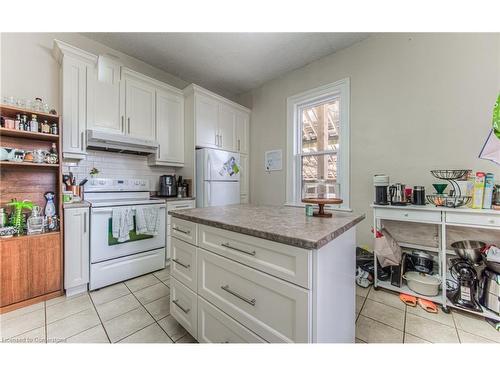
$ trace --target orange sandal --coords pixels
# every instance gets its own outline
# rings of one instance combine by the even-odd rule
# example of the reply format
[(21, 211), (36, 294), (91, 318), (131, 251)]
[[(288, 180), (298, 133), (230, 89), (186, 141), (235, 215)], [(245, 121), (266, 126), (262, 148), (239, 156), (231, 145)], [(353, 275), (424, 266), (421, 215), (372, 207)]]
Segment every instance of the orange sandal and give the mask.
[(417, 298), (408, 294), (400, 293), (399, 297), (402, 302), (409, 306), (414, 307), (417, 305)]
[(418, 302), (419, 306), (423, 308), (426, 312), (431, 313), (438, 313), (438, 309), (436, 305), (432, 302), (421, 298), (418, 298)]

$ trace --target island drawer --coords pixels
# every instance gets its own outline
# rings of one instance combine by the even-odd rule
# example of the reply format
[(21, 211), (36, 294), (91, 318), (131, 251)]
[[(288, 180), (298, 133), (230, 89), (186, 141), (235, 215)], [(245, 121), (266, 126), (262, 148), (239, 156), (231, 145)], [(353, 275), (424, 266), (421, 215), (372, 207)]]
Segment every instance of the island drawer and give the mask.
[(485, 226), (500, 227), (500, 214), (485, 214), (451, 212), (446, 212), (446, 222), (451, 224), (455, 223), (457, 224)]
[(375, 211), (376, 218), (380, 219), (397, 220), (405, 221), (424, 222), (434, 222), (438, 223), (441, 222), (441, 211), (428, 211), (412, 209), (381, 208), (377, 208)]
[(171, 223), (171, 235), (174, 237), (189, 243), (196, 246), (197, 244), (197, 234), (196, 223), (180, 219), (173, 217)]
[(198, 341), (201, 343), (260, 343), (267, 342), (211, 304), (200, 297), (198, 297)]
[[(177, 210), (195, 208), (195, 201), (193, 200), (183, 200), (179, 201), (167, 202), (167, 213), (173, 211)], [(167, 225), (171, 225), (171, 215), (167, 215)]]
[(309, 289), (311, 288), (311, 251), (291, 246), (254, 237), (204, 225), (198, 225), (198, 246), (205, 249), (234, 260), (272, 275)]
[(310, 309), (308, 309), (310, 301), (310, 291), (215, 254), (198, 248), (198, 294), (240, 323), (267, 341), (272, 342), (308, 342), (309, 334)]
[(172, 277), (170, 284), (170, 314), (196, 339), (197, 337), (197, 295), (174, 277)]
[(197, 284), (197, 280), (196, 247), (176, 238), (171, 238), (171, 275), (186, 285), (192, 290), (196, 292)]

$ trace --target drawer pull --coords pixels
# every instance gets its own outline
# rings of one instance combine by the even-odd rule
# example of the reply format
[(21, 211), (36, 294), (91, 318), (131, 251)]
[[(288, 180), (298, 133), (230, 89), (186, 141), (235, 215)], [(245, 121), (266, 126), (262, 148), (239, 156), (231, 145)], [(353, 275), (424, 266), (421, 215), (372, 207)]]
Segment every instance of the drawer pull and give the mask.
[(172, 259), (172, 261), (181, 266), (187, 269), (191, 268), (190, 267), (190, 266), (188, 263), (187, 265), (181, 262), (176, 259)]
[(255, 306), (256, 302), (256, 300), (255, 298), (251, 299), (245, 297), (234, 291), (232, 291), (229, 287), (229, 285), (224, 285), (226, 286), (221, 286), (221, 289), (231, 294), (249, 304), (253, 306)]
[(490, 219), (489, 222), (489, 223), (494, 224), (495, 222), (495, 220), (494, 219)]
[(172, 300), (172, 304), (173, 303), (186, 314), (187, 314), (191, 311), (190, 310), (188, 307), (187, 309), (183, 307), (178, 303), (178, 299), (174, 300)]
[(176, 206), (171, 209), (173, 210), (185, 208), (190, 208), (190, 205), (179, 205), (181, 206)]
[(248, 251), (236, 248), (232, 246), (228, 243), (222, 243), (221, 246), (237, 251), (244, 253), (248, 255), (255, 256), (256, 254), (256, 252), (254, 251)]
[(180, 229), (176, 227), (171, 228), (174, 230), (182, 233), (188, 235), (190, 234), (190, 231), (189, 230), (185, 231)]
[(405, 213), (404, 216), (407, 217), (410, 215), (407, 213)]

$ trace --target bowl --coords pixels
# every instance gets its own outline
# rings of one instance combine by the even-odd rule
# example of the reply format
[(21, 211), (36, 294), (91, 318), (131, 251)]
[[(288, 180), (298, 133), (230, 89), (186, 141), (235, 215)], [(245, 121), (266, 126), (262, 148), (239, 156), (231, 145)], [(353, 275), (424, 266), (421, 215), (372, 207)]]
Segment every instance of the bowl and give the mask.
[(469, 240), (463, 240), (465, 241), (460, 241), (452, 243), (451, 246), (454, 250), (456, 254), (462, 258), (470, 261), (475, 264), (480, 263), (482, 259), (482, 255), (481, 251), (487, 244), (481, 241)]
[(438, 194), (443, 194), (448, 184), (444, 183), (436, 183), (432, 184), (435, 189), (437, 193)]
[(487, 268), (496, 273), (499, 273), (500, 275), (500, 263), (495, 262), (487, 261), (487, 258), (485, 254), (482, 254), (482, 258)]

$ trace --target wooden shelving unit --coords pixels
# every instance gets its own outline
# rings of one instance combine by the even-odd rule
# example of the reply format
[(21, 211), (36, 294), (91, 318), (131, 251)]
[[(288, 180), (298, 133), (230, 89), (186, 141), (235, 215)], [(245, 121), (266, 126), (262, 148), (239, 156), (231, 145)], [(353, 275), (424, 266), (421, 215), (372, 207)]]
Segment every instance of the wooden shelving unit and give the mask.
[(37, 132), (33, 132), (18, 130), (4, 128), (0, 128), (0, 136), (6, 136), (20, 138), (34, 139), (38, 140), (47, 141), (58, 142), (60, 136), (56, 135), (48, 134)]
[(60, 165), (58, 163), (56, 164), (41, 163), (27, 162), (20, 162), (4, 161), (0, 161), (0, 166), (11, 168), (9, 167), (20, 168), (26, 167), (45, 168), (56, 168), (58, 169)]
[(31, 201), (43, 210), (45, 206), (44, 194), (48, 191), (53, 191), (55, 195), (56, 212), (60, 219), (60, 227), (58, 231), (50, 232), (34, 235), (21, 235), (8, 238), (0, 238), (0, 312), (9, 311), (58, 296), (63, 294), (63, 220), (62, 197), (62, 166), (61, 123), (60, 116), (28, 110), (7, 105), (0, 104), (0, 113), (2, 117), (15, 119), (16, 114), (26, 114), (30, 119), (32, 114), (36, 115), (39, 122), (47, 120), (48, 124), (58, 123), (59, 135), (0, 128), (0, 146), (31, 151), (37, 149), (44, 149), (48, 151), (54, 142), (58, 150), (59, 163), (55, 164), (26, 162), (0, 161), (0, 206), (5, 208), (7, 203), (14, 199)]

